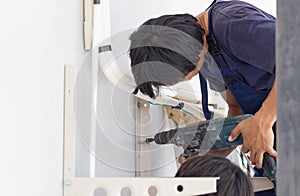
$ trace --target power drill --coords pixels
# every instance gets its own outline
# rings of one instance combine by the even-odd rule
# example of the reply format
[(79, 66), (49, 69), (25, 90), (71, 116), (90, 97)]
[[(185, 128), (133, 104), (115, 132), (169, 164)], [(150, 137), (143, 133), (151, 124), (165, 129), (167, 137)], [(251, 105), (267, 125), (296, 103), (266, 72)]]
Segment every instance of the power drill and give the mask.
[[(145, 142), (149, 143), (154, 141), (157, 144), (173, 144), (182, 147), (184, 150), (183, 156), (187, 157), (195, 155), (201, 151), (210, 150), (222, 150), (226, 149), (243, 144), (243, 139), (241, 133), (235, 141), (231, 142), (228, 141), (228, 137), (230, 136), (232, 130), (236, 127), (238, 123), (252, 116), (253, 115), (248, 114), (243, 115), (225, 118), (214, 119), (191, 124), (184, 127), (173, 129), (166, 131), (158, 133), (152, 138), (146, 138)], [(268, 178), (274, 182), (276, 178), (276, 163), (273, 157), (272, 157), (267, 153), (264, 154), (263, 166), (264, 176)]]

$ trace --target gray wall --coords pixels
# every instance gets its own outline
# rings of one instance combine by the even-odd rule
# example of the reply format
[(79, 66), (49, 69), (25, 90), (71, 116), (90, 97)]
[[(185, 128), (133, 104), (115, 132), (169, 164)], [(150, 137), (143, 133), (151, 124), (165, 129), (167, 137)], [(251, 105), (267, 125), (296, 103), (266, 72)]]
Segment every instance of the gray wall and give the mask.
[(277, 84), (278, 88), (277, 95), (277, 100), (278, 122), (277, 133), (278, 141), (277, 145), (278, 151), (278, 182), (277, 189), (278, 195), (288, 195), (290, 196), (299, 195), (300, 189), (299, 183), (300, 181), (300, 142), (299, 144), (300, 138), (300, 111), (299, 107), (300, 99), (300, 77), (299, 79), (300, 71), (299, 67), (300, 57), (299, 53), (300, 49), (300, 40), (299, 36), (300, 28), (300, 14), (299, 9), (300, 5), (300, 1), (294, 1), (278, 0), (277, 40)]

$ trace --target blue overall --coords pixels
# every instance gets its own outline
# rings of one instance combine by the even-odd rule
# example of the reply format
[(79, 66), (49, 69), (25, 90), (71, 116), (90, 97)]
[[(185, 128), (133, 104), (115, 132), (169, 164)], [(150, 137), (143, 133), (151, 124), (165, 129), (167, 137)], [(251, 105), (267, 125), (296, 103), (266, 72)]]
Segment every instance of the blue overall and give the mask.
[[(263, 90), (258, 90), (253, 88), (253, 87), (246, 83), (236, 75), (236, 73), (231, 70), (222, 54), (220, 53), (220, 49), (214, 35), (211, 15), (212, 11), (215, 6), (221, 0), (217, 0), (211, 7), (208, 14), (208, 21), (209, 33), (206, 38), (209, 48), (208, 50), (217, 64), (223, 78), (223, 82), (226, 88), (229, 89), (236, 99), (241, 108), (245, 114), (255, 114), (260, 108), (262, 104), (269, 94), (271, 89)], [(199, 76), (200, 80), (202, 96), (202, 106), (204, 115), (206, 119), (212, 118), (213, 114), (208, 110), (208, 106), (207, 85), (206, 80), (199, 71)], [(276, 195), (274, 190), (270, 191), (263, 191), (255, 194), (258, 195)], [(276, 124), (273, 128), (276, 130)], [(258, 172), (262, 172), (259, 169)]]
[[(220, 52), (220, 49), (216, 40), (213, 33), (212, 24), (211, 13), (216, 4), (222, 1), (218, 0), (212, 6), (209, 11), (208, 15), (208, 20), (209, 34), (206, 38), (209, 48), (208, 50), (214, 59), (219, 68), (223, 78), (224, 84), (231, 92), (234, 96), (245, 114), (250, 114), (254, 115), (259, 109), (266, 98), (270, 92), (271, 89), (263, 90), (258, 90), (247, 84), (242, 80), (231, 70), (223, 56)], [(202, 101), (203, 111), (206, 119), (210, 119), (212, 116), (211, 112), (208, 110), (207, 91), (207, 85), (205, 80), (201, 73), (199, 73), (200, 83), (201, 83)]]

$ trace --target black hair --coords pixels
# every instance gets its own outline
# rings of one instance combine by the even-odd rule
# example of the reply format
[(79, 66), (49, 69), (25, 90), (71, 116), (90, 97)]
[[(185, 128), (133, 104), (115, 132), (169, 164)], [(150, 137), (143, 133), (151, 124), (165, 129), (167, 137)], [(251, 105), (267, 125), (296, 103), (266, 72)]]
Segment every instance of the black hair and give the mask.
[(254, 194), (252, 185), (249, 178), (239, 167), (235, 165), (226, 158), (218, 155), (211, 155), (207, 154), (205, 155), (196, 157), (190, 159), (183, 163), (177, 172), (175, 177), (220, 177), (217, 183), (217, 193), (207, 194), (207, 196), (253, 196)]
[(178, 14), (176, 15), (166, 15), (156, 18), (151, 19), (142, 24), (136, 31), (132, 33), (129, 39), (131, 41), (129, 53), (131, 61), (131, 68), (137, 87), (133, 93), (136, 94), (139, 90), (150, 97), (155, 98), (159, 92), (159, 86), (164, 85), (169, 86), (181, 81), (190, 72), (195, 69), (199, 59), (199, 54), (202, 49), (204, 31), (197, 22), (197, 20), (194, 16), (187, 14)]

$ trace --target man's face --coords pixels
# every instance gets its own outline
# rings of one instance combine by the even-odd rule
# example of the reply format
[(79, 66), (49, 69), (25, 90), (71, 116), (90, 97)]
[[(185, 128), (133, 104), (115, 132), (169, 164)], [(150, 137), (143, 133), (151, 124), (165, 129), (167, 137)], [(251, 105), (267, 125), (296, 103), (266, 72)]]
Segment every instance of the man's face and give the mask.
[(190, 72), (186, 75), (185, 80), (189, 80), (199, 72), (202, 67), (204, 63), (205, 57), (206, 52), (207, 54), (207, 49), (208, 47), (205, 36), (203, 36), (203, 42), (204, 40), (203, 49), (200, 51), (199, 55), (200, 59), (195, 69)]

